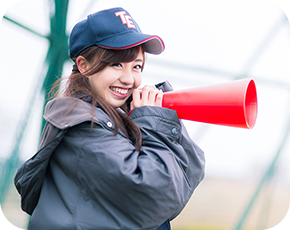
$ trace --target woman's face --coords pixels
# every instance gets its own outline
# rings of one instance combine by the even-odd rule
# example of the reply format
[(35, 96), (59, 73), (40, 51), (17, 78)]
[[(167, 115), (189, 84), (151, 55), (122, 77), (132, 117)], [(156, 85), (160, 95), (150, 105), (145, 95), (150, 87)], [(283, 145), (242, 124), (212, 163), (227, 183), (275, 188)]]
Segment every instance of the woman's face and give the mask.
[(116, 108), (121, 107), (132, 93), (132, 91), (140, 86), (142, 80), (141, 71), (142, 66), (144, 61), (143, 56), (141, 49), (140, 49), (139, 53), (135, 60), (131, 62), (126, 62), (114, 63), (106, 67), (101, 71), (87, 77), (92, 88), (97, 94), (103, 98), (112, 106)]

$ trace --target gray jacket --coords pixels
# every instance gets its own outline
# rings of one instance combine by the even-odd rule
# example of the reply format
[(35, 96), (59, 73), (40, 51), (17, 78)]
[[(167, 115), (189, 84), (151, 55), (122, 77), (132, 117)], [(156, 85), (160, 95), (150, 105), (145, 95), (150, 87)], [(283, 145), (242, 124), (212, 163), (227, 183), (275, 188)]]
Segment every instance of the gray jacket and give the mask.
[[(59, 98), (51, 101), (47, 104), (44, 117), (47, 122), (42, 135), (39, 151), (20, 167), (15, 177), (15, 185), (21, 196), (21, 206), (24, 211), (31, 215), (29, 230), (60, 230), (119, 229), (133, 230), (142, 229), (155, 229), (167, 220), (171, 220), (179, 214), (187, 203), (193, 192), (204, 176), (204, 154), (200, 149), (189, 137), (184, 127), (178, 118), (175, 111), (163, 108), (146, 106), (134, 109), (129, 116), (135, 121), (142, 131), (143, 144), (139, 152), (120, 130), (115, 137), (113, 133), (115, 126), (106, 113), (101, 108), (96, 108), (94, 117), (91, 117), (91, 105), (81, 100), (73, 98)], [(94, 127), (90, 127), (92, 118), (94, 122)]]

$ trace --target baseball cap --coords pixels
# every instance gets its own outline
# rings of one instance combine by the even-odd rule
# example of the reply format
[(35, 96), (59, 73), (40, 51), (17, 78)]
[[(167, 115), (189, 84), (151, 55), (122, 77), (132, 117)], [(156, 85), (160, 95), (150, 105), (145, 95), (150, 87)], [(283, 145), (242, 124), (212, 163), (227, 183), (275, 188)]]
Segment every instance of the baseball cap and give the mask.
[(89, 15), (88, 15), (86, 19), (77, 23), (72, 30), (69, 41), (69, 47), (70, 57), (73, 58), (77, 56), (80, 52), (89, 47), (95, 45), (109, 49), (125, 49), (144, 44), (146, 53), (159, 54), (163, 52), (165, 47), (163, 41), (159, 36), (153, 35), (143, 34), (136, 22), (127, 11), (120, 7), (100, 11)]

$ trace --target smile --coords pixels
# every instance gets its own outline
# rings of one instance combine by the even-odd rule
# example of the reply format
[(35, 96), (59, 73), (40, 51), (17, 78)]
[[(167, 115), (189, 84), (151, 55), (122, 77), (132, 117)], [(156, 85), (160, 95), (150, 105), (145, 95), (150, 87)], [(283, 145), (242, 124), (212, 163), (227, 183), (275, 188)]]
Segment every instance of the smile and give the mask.
[(126, 96), (128, 94), (129, 90), (130, 89), (126, 89), (117, 87), (110, 86), (112, 87), (109, 87), (112, 92), (113, 90), (113, 92), (118, 94), (121, 95)]

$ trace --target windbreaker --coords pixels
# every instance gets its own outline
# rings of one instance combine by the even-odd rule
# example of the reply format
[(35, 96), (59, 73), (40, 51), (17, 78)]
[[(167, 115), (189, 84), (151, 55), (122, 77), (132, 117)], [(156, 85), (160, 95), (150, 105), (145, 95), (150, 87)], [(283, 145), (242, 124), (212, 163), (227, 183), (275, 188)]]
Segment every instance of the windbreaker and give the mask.
[(96, 108), (92, 118), (91, 111), (91, 104), (79, 99), (67, 97), (54, 99), (47, 104), (44, 116), (47, 122), (42, 135), (38, 152), (19, 168), (14, 179), (15, 185), (21, 197), (21, 208), (31, 216), (28, 230), (98, 230), (114, 229), (136, 230), (141, 229), (155, 230), (164, 222), (175, 218), (183, 209), (189, 200), (195, 189), (204, 177), (204, 153), (190, 138), (184, 126), (177, 116), (175, 111), (164, 108), (147, 106), (136, 108), (129, 115), (140, 128), (142, 133), (142, 147), (138, 152), (132, 143), (120, 130), (114, 135), (115, 125), (107, 114), (100, 108)]

